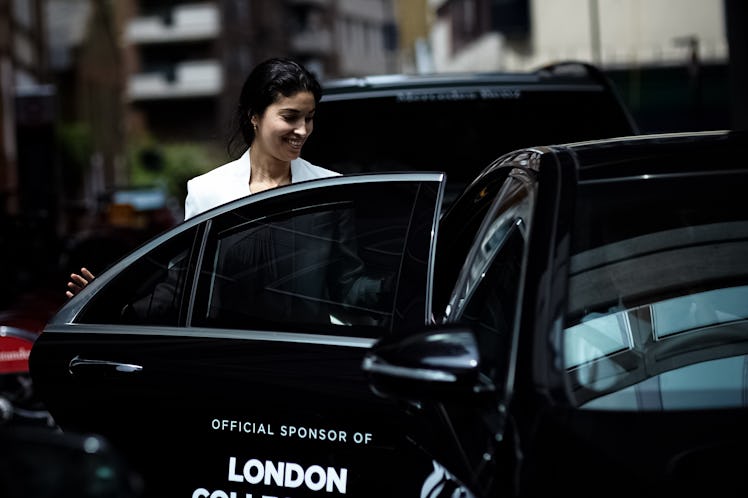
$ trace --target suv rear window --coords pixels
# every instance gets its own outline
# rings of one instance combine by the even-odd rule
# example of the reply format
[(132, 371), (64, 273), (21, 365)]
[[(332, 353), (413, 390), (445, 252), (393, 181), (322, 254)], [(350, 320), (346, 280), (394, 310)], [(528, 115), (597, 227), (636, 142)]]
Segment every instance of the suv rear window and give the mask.
[(538, 72), (522, 75), (475, 75), (471, 79), (464, 75), (447, 76), (431, 79), (418, 77), (394, 79), (390, 83), (364, 79), (346, 89), (327, 83), (323, 101), (315, 117), (315, 129), (304, 149), (304, 157), (311, 162), (344, 173), (405, 170), (446, 171), (449, 183), (448, 200), (452, 198), (489, 163), (504, 153), (527, 146), (568, 142), (635, 134), (635, 128), (617, 95), (599, 73), (580, 73), (560, 75)]

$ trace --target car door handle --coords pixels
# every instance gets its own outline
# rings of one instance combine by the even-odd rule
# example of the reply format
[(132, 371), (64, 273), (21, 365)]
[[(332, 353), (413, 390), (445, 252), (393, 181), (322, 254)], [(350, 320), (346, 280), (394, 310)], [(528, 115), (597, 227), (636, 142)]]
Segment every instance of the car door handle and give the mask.
[(140, 372), (144, 368), (140, 365), (103, 360), (87, 359), (76, 356), (69, 361), (69, 372), (73, 375), (79, 375), (88, 372), (103, 371), (101, 370), (112, 372), (131, 373)]

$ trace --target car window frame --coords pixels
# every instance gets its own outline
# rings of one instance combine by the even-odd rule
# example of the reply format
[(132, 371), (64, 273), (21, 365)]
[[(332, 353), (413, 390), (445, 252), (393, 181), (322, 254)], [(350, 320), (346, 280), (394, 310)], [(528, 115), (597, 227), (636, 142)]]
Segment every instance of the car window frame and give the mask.
[(508, 403), (512, 396), (517, 359), (518, 345), (526, 275), (529, 259), (530, 236), (537, 195), (536, 157), (523, 155), (514, 157), (515, 162), (502, 163), (502, 168), (510, 168), (507, 177), (498, 191), (481, 224), (455, 285), (445, 312), (444, 323), (462, 323), (465, 310), (469, 308), (473, 296), (501, 252), (506, 241), (518, 232), (523, 242), (520, 271), (516, 292), (515, 309), (511, 326), (507, 360), (502, 379), (500, 371), (490, 382), (497, 387), (497, 393), (502, 404)]

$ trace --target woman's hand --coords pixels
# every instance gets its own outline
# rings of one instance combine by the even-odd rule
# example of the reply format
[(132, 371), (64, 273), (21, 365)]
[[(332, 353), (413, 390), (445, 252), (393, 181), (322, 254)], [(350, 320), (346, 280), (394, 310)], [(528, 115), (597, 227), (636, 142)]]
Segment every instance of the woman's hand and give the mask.
[(73, 273), (70, 277), (71, 280), (68, 282), (67, 286), (69, 290), (66, 293), (67, 297), (70, 298), (77, 294), (96, 277), (87, 269), (83, 267), (80, 274)]

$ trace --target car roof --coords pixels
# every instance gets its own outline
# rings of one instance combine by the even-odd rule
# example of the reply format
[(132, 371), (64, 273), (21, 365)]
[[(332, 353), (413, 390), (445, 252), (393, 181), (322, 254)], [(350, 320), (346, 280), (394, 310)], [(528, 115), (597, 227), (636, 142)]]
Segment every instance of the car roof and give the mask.
[(401, 91), (453, 88), (477, 88), (549, 85), (580, 88), (576, 85), (608, 84), (600, 70), (590, 64), (574, 61), (566, 61), (553, 64), (549, 64), (527, 72), (461, 72), (418, 74), (389, 74), (333, 79), (322, 81), (324, 100), (337, 100), (355, 98), (371, 97), (383, 94), (387, 95)]
[(464, 201), (458, 200), (452, 208), (456, 212), (475, 210), (475, 200), (487, 185), (502, 181), (516, 164), (512, 162), (507, 163), (506, 158), (534, 155), (539, 157), (539, 164), (557, 164), (559, 155), (573, 155), (578, 182), (611, 180), (649, 175), (687, 174), (735, 170), (748, 171), (744, 163), (733, 158), (748, 156), (748, 131), (715, 130), (711, 131), (634, 135), (568, 143), (521, 148), (503, 155), (484, 169), (463, 191), (460, 196)]
[(678, 174), (716, 170), (725, 170), (746, 169), (743, 162), (730, 159), (744, 156), (748, 151), (748, 134), (742, 131), (720, 130), (651, 134), (610, 138), (565, 144), (554, 148), (568, 150), (577, 157), (579, 181), (608, 179), (649, 174)]

